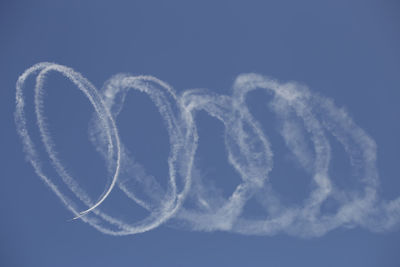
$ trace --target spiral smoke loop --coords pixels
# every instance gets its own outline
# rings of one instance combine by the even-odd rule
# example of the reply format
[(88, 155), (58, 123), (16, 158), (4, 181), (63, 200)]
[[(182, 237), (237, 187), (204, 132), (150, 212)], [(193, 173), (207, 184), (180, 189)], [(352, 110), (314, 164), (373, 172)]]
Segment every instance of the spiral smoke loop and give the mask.
[[(390, 201), (381, 200), (378, 194), (379, 178), (376, 163), (376, 145), (373, 139), (355, 124), (345, 111), (336, 107), (331, 100), (312, 93), (306, 87), (293, 82), (281, 83), (259, 74), (241, 74), (235, 80), (231, 96), (216, 94), (204, 89), (188, 90), (179, 95), (166, 83), (152, 76), (115, 75), (106, 82), (102, 90), (98, 91), (87, 79), (70, 68), (52, 63), (38, 63), (25, 71), (19, 78), (16, 85), (16, 103), (15, 122), (28, 159), (37, 174), (54, 192), (75, 216), (104, 233), (114, 235), (125, 235), (146, 232), (172, 220), (185, 229), (201, 231), (225, 231), (253, 235), (271, 235), (281, 232), (302, 237), (319, 236), (339, 227), (363, 227), (373, 231), (385, 231), (397, 228), (400, 223), (400, 198)], [(106, 162), (108, 180), (103, 193), (97, 201), (93, 200), (65, 168), (57, 155), (56, 147), (50, 134), (43, 109), (45, 82), (50, 72), (58, 72), (75, 84), (87, 96), (95, 112), (89, 124), (90, 140)], [(158, 109), (169, 135), (170, 149), (168, 160), (169, 175), (168, 184), (165, 188), (153, 177), (148, 175), (120, 140), (116, 121), (130, 90), (137, 90), (148, 95)], [(272, 187), (269, 176), (273, 166), (273, 153), (268, 139), (259, 123), (250, 112), (246, 103), (246, 95), (253, 90), (264, 90), (273, 95), (270, 107), (281, 122), (280, 133), (287, 147), (312, 179), (312, 192), (300, 205), (285, 205)], [(241, 182), (228, 198), (205, 183), (194, 163), (199, 139), (196, 124), (196, 113), (203, 111), (220, 121), (224, 126), (224, 140), (229, 163), (240, 176)], [(34, 89), (34, 102), (36, 121), (42, 144), (55, 171), (77, 198), (72, 199), (63, 192), (46, 172), (28, 126), (24, 93), (26, 81), (30, 76), (37, 77)], [(334, 136), (348, 154), (352, 167), (357, 169), (357, 190), (346, 190), (337, 186), (329, 174), (332, 153), (328, 135)], [(124, 192), (128, 198), (148, 211), (147, 217), (133, 223), (122, 220), (104, 211), (101, 205), (117, 187)], [(252, 198), (259, 202), (263, 219), (247, 219), (243, 214), (245, 204)], [(320, 208), (327, 200), (334, 201), (339, 207), (333, 212), (327, 212)], [(78, 203), (87, 207), (85, 211), (78, 210)], [(184, 205), (189, 197), (195, 205)], [(307, 148), (307, 140), (311, 141), (312, 149)]]

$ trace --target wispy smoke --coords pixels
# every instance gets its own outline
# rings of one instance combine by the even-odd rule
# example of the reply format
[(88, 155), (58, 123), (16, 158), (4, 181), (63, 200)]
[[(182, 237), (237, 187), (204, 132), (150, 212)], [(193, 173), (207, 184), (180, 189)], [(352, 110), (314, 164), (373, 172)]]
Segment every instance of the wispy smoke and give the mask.
[[(21, 137), (27, 157), (38, 175), (76, 216), (105, 234), (122, 235), (146, 232), (170, 220), (176, 221), (186, 229), (202, 231), (229, 231), (242, 234), (269, 235), (281, 232), (302, 237), (320, 236), (340, 226), (353, 227), (360, 226), (373, 231), (391, 230), (400, 225), (400, 198), (392, 201), (381, 200), (378, 195), (379, 179), (376, 163), (376, 145), (373, 139), (354, 123), (345, 111), (336, 107), (331, 100), (312, 93), (305, 87), (293, 82), (281, 83), (267, 77), (256, 74), (243, 74), (238, 76), (233, 86), (232, 96), (218, 95), (204, 89), (188, 90), (179, 95), (167, 84), (151, 76), (134, 76), (122, 74), (114, 76), (106, 82), (102, 90), (98, 91), (87, 79), (70, 68), (52, 63), (39, 63), (26, 70), (18, 79), (16, 87), (16, 106), (15, 119), (18, 133)], [(74, 83), (88, 98), (95, 111), (89, 125), (90, 140), (106, 162), (109, 179), (104, 191), (97, 201), (93, 200), (63, 166), (57, 155), (54, 143), (50, 135), (43, 110), (43, 92), (46, 79), (50, 72), (58, 72)], [(169, 135), (170, 153), (168, 158), (169, 178), (167, 188), (162, 187), (154, 177), (147, 175), (143, 167), (133, 159), (131, 152), (120, 142), (116, 121), (130, 90), (137, 90), (148, 95), (158, 109)], [(269, 178), (273, 165), (273, 152), (267, 137), (259, 123), (252, 115), (246, 103), (246, 95), (253, 90), (267, 90), (273, 97), (270, 106), (281, 122), (280, 133), (286, 145), (301, 166), (312, 179), (312, 191), (306, 200), (297, 205), (289, 206), (283, 202), (273, 188)], [(194, 163), (199, 137), (196, 126), (196, 113), (202, 110), (222, 122), (225, 128), (224, 139), (229, 162), (240, 176), (241, 182), (228, 198), (204, 182)], [(35, 113), (41, 140), (55, 170), (79, 201), (88, 208), (84, 211), (79, 211), (75, 202), (65, 195), (45, 172), (35, 145), (31, 137), (25, 113), (24, 89), (27, 78), (36, 74), (34, 97)], [(332, 154), (328, 134), (337, 139), (348, 155), (352, 166), (357, 169), (359, 189), (347, 191), (337, 186), (329, 174)], [(147, 217), (135, 223), (129, 223), (116, 218), (103, 211), (101, 204), (115, 187), (119, 187), (131, 200), (148, 211)], [(264, 219), (248, 219), (243, 215), (244, 207), (251, 198), (260, 203)], [(336, 203), (340, 207), (334, 212), (326, 212), (321, 207), (328, 200)], [(188, 207), (184, 202), (189, 198), (195, 204)], [(312, 142), (313, 150), (306, 145), (307, 138)]]

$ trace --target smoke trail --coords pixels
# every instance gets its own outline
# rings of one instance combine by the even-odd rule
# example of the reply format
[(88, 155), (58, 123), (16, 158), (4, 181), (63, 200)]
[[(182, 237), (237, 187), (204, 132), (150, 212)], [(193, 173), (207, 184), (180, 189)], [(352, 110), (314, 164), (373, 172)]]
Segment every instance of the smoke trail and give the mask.
[[(168, 221), (190, 230), (207, 231), (219, 230), (252, 235), (271, 235), (281, 232), (302, 237), (319, 236), (339, 227), (363, 227), (373, 231), (382, 231), (394, 229), (400, 225), (400, 198), (390, 201), (380, 200), (379, 195), (379, 177), (376, 165), (376, 145), (373, 139), (352, 121), (346, 112), (336, 107), (332, 101), (312, 93), (308, 88), (293, 82), (282, 83), (258, 74), (244, 74), (237, 76), (231, 96), (215, 94), (205, 89), (191, 89), (179, 95), (167, 84), (151, 76), (133, 76), (125, 74), (115, 75), (105, 83), (100, 92), (80, 74), (67, 67), (51, 63), (39, 63), (25, 71), (17, 81), (15, 122), (28, 159), (38, 175), (76, 216), (102, 232), (113, 235), (123, 235), (141, 233), (155, 228)], [(92, 200), (81, 186), (65, 169), (59, 159), (45, 119), (43, 94), (45, 81), (50, 72), (58, 72), (75, 84), (89, 100), (95, 111), (89, 124), (90, 141), (105, 160), (109, 179), (102, 194), (97, 201)], [(159, 111), (169, 135), (170, 151), (168, 159), (168, 181), (166, 189), (135, 160), (133, 151), (129, 151), (120, 140), (116, 124), (127, 95), (132, 89), (147, 94)], [(268, 105), (281, 123), (279, 132), (286, 146), (312, 180), (310, 195), (301, 203), (293, 205), (284, 204), (278, 193), (274, 191), (269, 175), (273, 168), (273, 152), (269, 141), (261, 125), (250, 112), (246, 100), (249, 93), (256, 90), (263, 90), (274, 96)], [(196, 115), (201, 110), (222, 123), (224, 127), (224, 140), (228, 162), (240, 177), (241, 181), (227, 199), (210, 185), (205, 183), (201, 173), (194, 165), (199, 138), (196, 125)], [(74, 194), (78, 200), (69, 199), (45, 173), (27, 125), (25, 114), (24, 86), (28, 77), (36, 75), (34, 106), (40, 137), (52, 165), (62, 180)], [(102, 203), (116, 186), (139, 206), (147, 210), (150, 215), (135, 223), (129, 223), (110, 215), (102, 210)], [(332, 157), (330, 140), (332, 136), (342, 145), (357, 176), (358, 188), (351, 190), (341, 187), (330, 176)], [(251, 219), (244, 216), (244, 207), (249, 200), (256, 200), (262, 208), (263, 219)], [(328, 201), (334, 201), (339, 207), (334, 211), (326, 212), (322, 207)], [(77, 211), (77, 201), (88, 208), (82, 212)], [(184, 204), (188, 197), (195, 205)]]
[[(79, 74), (66, 67), (51, 63), (39, 63), (25, 71), (19, 78), (17, 82), (16, 105), (15, 119), (17, 128), (29, 160), (36, 172), (74, 214), (104, 233), (115, 235), (123, 235), (144, 232), (152, 229), (158, 226), (174, 214), (181, 204), (190, 184), (190, 179), (186, 177), (187, 184), (183, 192), (177, 195), (174, 183), (175, 175), (176, 155), (178, 148), (195, 147), (194, 136), (189, 125), (186, 130), (183, 146), (179, 143), (173, 145), (177, 147), (170, 158), (171, 191), (169, 195), (169, 201), (161, 208), (155, 210), (146, 218), (134, 224), (127, 223), (112, 217), (101, 211), (98, 207), (107, 197), (115, 185), (120, 172), (121, 147), (115, 121), (106, 105), (93, 85)], [(54, 144), (47, 128), (43, 114), (43, 104), (42, 93), (46, 74), (50, 71), (57, 71), (72, 81), (88, 98), (94, 107), (97, 119), (105, 139), (103, 151), (105, 151), (109, 169), (112, 174), (112, 178), (98, 202), (94, 202), (64, 168), (57, 156)], [(25, 103), (23, 91), (26, 79), (31, 75), (38, 73), (35, 88), (35, 108), (37, 123), (44, 146), (55, 169), (64, 182), (80, 201), (90, 208), (80, 214), (76, 209), (76, 204), (64, 194), (44, 172), (37, 152), (28, 129), (24, 111)], [(152, 90), (142, 83), (139, 89), (151, 93), (153, 97), (157, 99), (160, 110), (171, 123), (173, 115), (168, 113), (167, 104), (162, 102), (161, 91)], [(190, 173), (190, 164), (187, 168), (187, 173)], [(186, 139), (191, 139), (192, 144)], [(94, 214), (89, 214), (90, 210)]]

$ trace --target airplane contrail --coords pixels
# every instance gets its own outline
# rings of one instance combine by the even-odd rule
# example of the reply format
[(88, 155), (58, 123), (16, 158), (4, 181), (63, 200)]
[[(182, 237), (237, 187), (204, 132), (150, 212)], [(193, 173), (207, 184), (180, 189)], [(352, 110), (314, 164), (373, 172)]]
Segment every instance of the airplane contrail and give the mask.
[[(27, 158), (37, 174), (55, 193), (74, 215), (74, 219), (80, 219), (104, 233), (112, 235), (126, 235), (146, 232), (170, 221), (172, 226), (197, 231), (226, 231), (250, 235), (271, 235), (283, 232), (290, 235), (305, 237), (321, 236), (338, 227), (361, 227), (374, 231), (386, 231), (396, 229), (400, 224), (400, 197), (392, 201), (382, 200), (379, 195), (379, 176), (376, 164), (377, 145), (373, 139), (353, 121), (345, 111), (335, 106), (333, 101), (311, 92), (306, 86), (293, 82), (283, 83), (259, 74), (242, 74), (237, 77), (233, 85), (232, 95), (219, 95), (206, 89), (191, 89), (178, 94), (166, 83), (152, 76), (134, 76), (126, 74), (118, 74), (106, 81), (102, 89), (98, 90), (84, 77), (70, 68), (53, 63), (38, 63), (25, 71), (17, 80), (15, 121)], [(43, 94), (46, 79), (51, 72), (58, 72), (75, 84), (89, 100), (94, 110), (89, 126), (89, 139), (106, 162), (108, 180), (103, 193), (94, 201), (79, 184), (78, 180), (69, 174), (57, 156), (56, 148), (46, 123)], [(117, 126), (118, 117), (124, 106), (126, 95), (133, 90), (147, 94), (158, 109), (168, 133), (171, 150), (168, 159), (168, 183), (165, 188), (136, 161), (131, 151), (121, 142)], [(310, 195), (302, 202), (291, 206), (283, 202), (280, 195), (274, 190), (270, 180), (274, 155), (270, 142), (258, 120), (253, 117), (246, 102), (247, 95), (254, 90), (262, 90), (273, 96), (268, 106), (280, 122), (279, 132), (285, 144), (298, 163), (312, 179)], [(200, 110), (220, 121), (224, 127), (224, 144), (226, 148), (228, 162), (239, 175), (241, 180), (229, 197), (225, 197), (211, 184), (205, 183), (201, 170), (196, 167), (195, 160), (199, 139), (195, 117)], [(36, 75), (33, 103), (41, 142), (54, 169), (75, 196), (70, 198), (45, 171), (25, 115), (25, 99), (24, 94), (26, 79)], [(131, 200), (148, 212), (148, 216), (134, 223), (119, 219), (102, 208), (102, 204), (116, 186)], [(349, 190), (338, 185), (329, 173), (333, 156), (330, 139), (336, 139), (344, 148), (356, 176), (357, 188)], [(247, 202), (252, 199), (259, 202), (263, 217), (258, 219), (247, 218), (243, 213)], [(336, 211), (325, 212), (322, 207), (329, 200), (339, 205)], [(76, 208), (83, 205), (87, 207), (83, 212)], [(193, 205), (184, 204), (190, 200)]]

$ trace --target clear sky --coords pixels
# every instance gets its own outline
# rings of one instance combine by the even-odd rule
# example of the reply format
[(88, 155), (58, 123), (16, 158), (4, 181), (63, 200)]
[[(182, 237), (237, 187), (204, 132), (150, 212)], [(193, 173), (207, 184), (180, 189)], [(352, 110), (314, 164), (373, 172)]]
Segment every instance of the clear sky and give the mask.
[[(201, 216), (195, 223), (186, 223), (182, 209), (174, 218), (145, 233), (122, 236), (105, 235), (81, 220), (71, 220), (74, 216), (35, 172), (27, 160), (14, 122), (16, 81), (26, 69), (39, 62), (55, 62), (72, 68), (88, 79), (100, 92), (104, 82), (116, 74), (151, 75), (171, 85), (179, 96), (192, 88), (208, 88), (208, 94), (231, 96), (236, 77), (243, 73), (256, 73), (277, 79), (281, 83), (294, 81), (307, 86), (314, 96), (333, 100), (337, 108), (344, 108), (354, 121), (377, 145), (377, 169), (379, 173), (379, 200), (389, 201), (400, 197), (400, 183), (398, 178), (400, 126), (398, 122), (400, 89), (400, 5), (396, 0), (309, 1), (90, 1), (6, 1), (0, 2), (0, 114), (1, 124), (0, 249), (0, 266), (294, 266), (400, 266), (400, 233), (398, 225), (379, 233), (373, 232), (392, 216), (399, 218), (400, 209), (376, 214), (383, 220), (372, 227), (344, 223), (317, 237), (309, 233), (306, 226), (287, 227), (272, 234), (240, 234), (246, 227), (237, 225), (226, 231), (219, 230)], [(107, 185), (107, 167), (102, 157), (89, 140), (93, 108), (83, 94), (70, 82), (58, 74), (51, 74), (45, 84), (43, 109), (55, 146), (67, 172), (74, 176), (84, 190), (96, 201)], [(131, 155), (163, 188), (167, 187), (170, 146), (168, 132), (156, 107), (145, 94), (130, 92), (116, 121), (121, 140)], [(279, 134), (282, 124), (271, 111), (271, 96), (259, 90), (248, 94), (247, 107), (272, 145), (274, 166), (267, 178), (285, 206), (301, 207), (312, 189), (311, 179), (304, 167), (290, 152)], [(195, 117), (200, 142), (194, 160), (196, 177), (200, 176), (209, 192), (204, 193), (209, 204), (219, 205), (219, 196), (228, 198), (241, 182), (239, 173), (228, 163), (223, 124), (202, 110)], [(332, 158), (329, 169), (330, 178), (344, 191), (358, 192), (360, 185), (356, 175), (342, 146), (328, 133)], [(28, 127), (46, 173), (68, 197), (74, 197), (54, 170), (41, 141), (34, 114), (34, 78), (27, 82), (26, 94)], [(144, 209), (136, 206), (116, 187), (100, 207), (116, 218), (135, 222), (146, 216)], [(241, 218), (260, 219), (267, 217), (259, 202), (265, 199), (261, 193), (247, 202)], [(317, 118), (329, 125), (330, 119), (318, 102), (309, 101)], [(151, 202), (151, 196), (133, 182), (132, 191)], [(192, 194), (183, 205), (185, 210), (196, 209)], [(327, 213), (336, 211), (335, 203), (327, 202), (322, 207)], [(201, 192), (195, 183), (191, 192)], [(156, 190), (154, 203), (160, 202)], [(217, 222), (230, 221), (223, 216)], [(361, 138), (350, 141), (356, 144)]]

